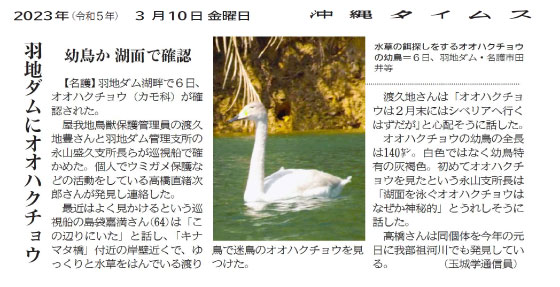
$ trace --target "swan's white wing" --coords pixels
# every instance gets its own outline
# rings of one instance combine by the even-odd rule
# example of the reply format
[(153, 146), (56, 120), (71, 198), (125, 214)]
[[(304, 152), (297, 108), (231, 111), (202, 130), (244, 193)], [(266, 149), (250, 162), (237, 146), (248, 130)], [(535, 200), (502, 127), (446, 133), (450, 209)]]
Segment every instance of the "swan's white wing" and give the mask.
[(338, 195), (343, 187), (348, 181), (324, 172), (316, 170), (294, 169), (280, 169), (280, 170), (265, 178), (264, 185), (265, 197), (270, 201), (301, 196), (324, 196), (333, 197)]

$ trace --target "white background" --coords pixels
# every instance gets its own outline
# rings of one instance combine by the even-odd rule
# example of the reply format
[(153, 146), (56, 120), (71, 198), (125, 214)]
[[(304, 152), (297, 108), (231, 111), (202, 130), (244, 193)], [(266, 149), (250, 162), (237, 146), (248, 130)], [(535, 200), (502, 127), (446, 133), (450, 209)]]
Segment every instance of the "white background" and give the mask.
[[(254, 4), (250, 1), (180, 2), (137, 2), (98, 1), (85, 4), (72, 1), (50, 4), (43, 1), (1, 3), (1, 21), (3, 38), (1, 47), (3, 98), (1, 106), (4, 160), (2, 166), (2, 228), (1, 285), (32, 286), (41, 284), (65, 286), (95, 286), (124, 284), (135, 286), (210, 284), (279, 285), (321, 284), (329, 286), (353, 284), (368, 285), (411, 284), (441, 286), (493, 285), (520, 286), (533, 283), (557, 286), (558, 230), (556, 204), (558, 200), (558, 116), (558, 35), (558, 18), (553, 7), (529, 1), (509, 1), (502, 3), (486, 1), (470, 1), (459, 3), (417, 1), (379, 2), (364, 1), (360, 2), (288, 1)], [(526, 213), (496, 224), (492, 222), (478, 222), (473, 217), (461, 224), (483, 225), (500, 230), (524, 230), (526, 235), (525, 254), (517, 258), (522, 266), (512, 270), (444, 270), (440, 258), (408, 257), (389, 258), (390, 268), (382, 270), (373, 269), (372, 245), (382, 243), (372, 240), (382, 238), (370, 226), (372, 195), (366, 198), (366, 242), (339, 242), (338, 246), (362, 244), (367, 251), (363, 256), (306, 257), (302, 256), (250, 257), (251, 268), (244, 270), (215, 269), (210, 265), (212, 188), (210, 183), (192, 199), (204, 202), (206, 215), (204, 232), (207, 236), (205, 268), (197, 270), (55, 270), (46, 264), (48, 258), (42, 258), (42, 264), (28, 264), (24, 253), (29, 244), (25, 204), (26, 194), (23, 187), (26, 178), (25, 161), (25, 110), (29, 103), (22, 96), (26, 81), (23, 75), (25, 60), (22, 55), (25, 42), (43, 42), (43, 84), (40, 88), (46, 98), (39, 105), (42, 109), (42, 128), (48, 131), (50, 122), (47, 92), (61, 88), (57, 80), (65, 77), (95, 74), (181, 76), (187, 77), (195, 75), (205, 94), (205, 102), (192, 109), (159, 109), (146, 105), (135, 105), (133, 110), (107, 105), (102, 111), (109, 116), (120, 112), (123, 118), (139, 118), (147, 114), (163, 117), (204, 119), (206, 140), (211, 138), (212, 105), (212, 37), (221, 35), (250, 36), (366, 36), (366, 50), (367, 82), (520, 82), (524, 93), (526, 150)], [(372, 60), (368, 54), (377, 42), (519, 42), (525, 44), (525, 64), (502, 68), (481, 70), (477, 67), (445, 70), (427, 67), (406, 69), (390, 74), (373, 74)], [(147, 64), (131, 69), (131, 65), (112, 66), (109, 72), (101, 65), (73, 65), (63, 62), (62, 50), (81, 47), (112, 49), (116, 47), (176, 48), (191, 47), (193, 60), (186, 70), (179, 65), (153, 66)], [(213, 10), (251, 10), (251, 22), (221, 23), (181, 21), (133, 21), (137, 10), (191, 11), (200, 10), (204, 15)], [(13, 22), (15, 10), (69, 10), (117, 11), (120, 17), (116, 23), (36, 22)], [(346, 15), (351, 9), (372, 9), (375, 20), (350, 21)], [(313, 21), (308, 17), (311, 10), (334, 10), (337, 17), (324, 21)], [(434, 227), (456, 226), (457, 222), (448, 217), (414, 223)], [(529, 21), (509, 21), (512, 10), (529, 9), (533, 18)], [(471, 21), (468, 16), (481, 9), (493, 17), (487, 21)], [(409, 20), (393, 20), (389, 17), (402, 9), (414, 11)], [(379, 104), (371, 95), (379, 95), (378, 89), (366, 87), (367, 107)], [(207, 140), (206, 178), (211, 179), (211, 142)], [(445, 23), (430, 15), (446, 10), (452, 11)], [(327, 242), (285, 242), (288, 246), (301, 244), (329, 246)], [(42, 195), (40, 209), (49, 210), (47, 189)], [(372, 133), (367, 133), (367, 147), (374, 140)], [(368, 151), (366, 165), (372, 160)], [(372, 188), (369, 178), (366, 189)], [(45, 227), (49, 219), (43, 217)], [(50, 139), (44, 137), (45, 146)]]

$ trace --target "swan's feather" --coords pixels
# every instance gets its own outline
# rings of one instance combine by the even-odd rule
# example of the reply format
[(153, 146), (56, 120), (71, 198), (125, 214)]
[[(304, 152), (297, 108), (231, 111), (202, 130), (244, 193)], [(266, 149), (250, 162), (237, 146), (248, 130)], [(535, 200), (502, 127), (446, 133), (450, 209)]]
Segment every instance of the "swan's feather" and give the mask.
[(336, 176), (320, 171), (312, 169), (282, 169), (272, 174), (264, 179), (264, 184), (265, 200), (271, 201), (302, 196), (311, 196), (334, 197), (339, 195), (343, 186), (349, 182), (351, 177), (344, 180)]

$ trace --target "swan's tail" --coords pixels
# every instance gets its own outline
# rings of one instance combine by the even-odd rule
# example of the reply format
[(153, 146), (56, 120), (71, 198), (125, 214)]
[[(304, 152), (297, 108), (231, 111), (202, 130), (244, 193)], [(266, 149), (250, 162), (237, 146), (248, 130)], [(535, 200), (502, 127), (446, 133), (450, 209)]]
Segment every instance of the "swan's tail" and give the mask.
[(344, 186), (348, 183), (351, 182), (352, 176), (348, 176), (347, 178), (341, 181), (341, 185)]

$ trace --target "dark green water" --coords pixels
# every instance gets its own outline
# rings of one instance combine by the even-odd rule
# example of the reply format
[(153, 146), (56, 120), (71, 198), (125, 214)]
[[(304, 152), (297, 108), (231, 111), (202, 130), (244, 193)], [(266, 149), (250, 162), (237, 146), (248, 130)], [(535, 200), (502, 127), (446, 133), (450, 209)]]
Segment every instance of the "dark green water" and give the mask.
[(364, 134), (346, 133), (307, 133), (288, 135), (270, 135), (267, 140), (265, 170), (267, 176), (282, 167), (288, 168), (317, 169), (343, 178), (352, 175), (352, 182), (345, 186), (340, 196), (333, 199), (315, 198), (298, 199), (265, 205), (249, 206), (244, 205), (243, 197), (253, 145), (254, 137), (218, 137), (214, 139), (214, 240), (365, 240), (365, 188), (364, 167), (365, 151)]

